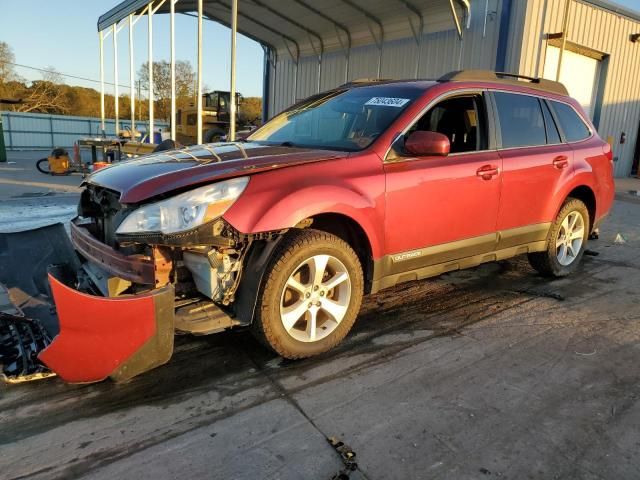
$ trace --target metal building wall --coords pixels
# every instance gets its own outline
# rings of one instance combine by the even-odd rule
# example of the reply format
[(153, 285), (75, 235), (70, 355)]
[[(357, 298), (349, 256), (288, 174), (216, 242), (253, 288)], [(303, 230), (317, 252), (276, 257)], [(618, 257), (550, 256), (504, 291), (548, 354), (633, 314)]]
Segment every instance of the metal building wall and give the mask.
[[(640, 33), (640, 22), (586, 2), (571, 0), (567, 40), (608, 55), (606, 75), (599, 80), (605, 82), (599, 128), (600, 135), (605, 139), (612, 136), (614, 155), (617, 159), (614, 173), (619, 177), (630, 175), (640, 119), (640, 43), (632, 43), (629, 36), (633, 33)], [(510, 34), (509, 69), (525, 75), (542, 76), (548, 34), (561, 32), (566, 0), (515, 0), (513, 6), (513, 11)], [(626, 132), (626, 143), (620, 144), (621, 132)]]
[[(500, 15), (504, 0), (474, 0), (471, 4), (471, 24), (469, 29), (464, 29), (462, 41), (458, 36), (452, 19), (446, 24), (448, 29), (442, 30), (442, 20), (438, 21), (437, 28), (427, 26), (422, 37), (420, 49), (412, 33), (408, 15), (404, 26), (394, 23), (390, 38), (383, 43), (379, 77), (400, 79), (417, 78), (436, 78), (449, 71), (464, 68), (494, 69), (500, 24)], [(360, 78), (378, 78), (379, 49), (371, 39), (365, 39), (363, 44), (354, 47), (348, 52), (349, 58), (347, 75), (347, 50), (335, 50), (323, 53), (321, 63), (317, 54), (301, 57), (297, 67), (288, 52), (278, 51), (276, 60), (270, 63), (269, 104), (269, 118), (296, 102), (308, 96), (340, 85), (349, 80)]]

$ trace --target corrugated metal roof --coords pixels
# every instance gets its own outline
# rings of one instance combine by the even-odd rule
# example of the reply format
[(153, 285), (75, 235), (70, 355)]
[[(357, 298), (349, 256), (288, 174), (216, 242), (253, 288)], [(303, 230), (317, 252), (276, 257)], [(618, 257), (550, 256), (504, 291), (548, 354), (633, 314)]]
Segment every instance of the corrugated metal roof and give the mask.
[[(244, 0), (240, 3), (238, 17), (238, 31), (244, 35), (279, 51), (291, 51), (294, 56), (339, 50), (349, 43), (353, 46), (376, 44), (383, 39), (387, 41), (407, 37), (407, 18), (417, 26), (422, 19), (426, 32), (432, 33), (451, 29), (453, 24), (450, 0), (323, 0), (321, 7), (311, 0)], [(133, 14), (140, 14), (148, 4), (150, 0), (126, 0), (100, 17), (98, 23), (98, 30), (103, 30)], [(231, 4), (229, 0), (204, 0), (203, 13), (209, 19), (228, 26), (230, 18)], [(197, 0), (180, 0), (175, 4), (176, 12), (192, 14), (197, 10)], [(457, 14), (461, 20), (464, 16), (464, 7), (470, 3), (466, 0), (455, 0)], [(170, 3), (165, 2), (156, 13), (168, 13)]]

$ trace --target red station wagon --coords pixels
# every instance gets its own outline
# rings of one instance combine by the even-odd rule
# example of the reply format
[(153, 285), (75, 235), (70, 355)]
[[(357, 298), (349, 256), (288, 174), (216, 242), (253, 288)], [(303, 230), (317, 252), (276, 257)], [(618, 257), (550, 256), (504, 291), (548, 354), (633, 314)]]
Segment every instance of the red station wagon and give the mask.
[(403, 282), (525, 254), (537, 271), (546, 276), (565, 276), (577, 269), (589, 237), (612, 206), (614, 195), (611, 147), (600, 138), (579, 104), (557, 82), (478, 71), (455, 72), (435, 81), (359, 80), (301, 101), (262, 126), (243, 141), (203, 145), (161, 152), (104, 168), (88, 178), (71, 231), (73, 245), (83, 261), (68, 281), (53, 274), (50, 279), (61, 331), (39, 358), (69, 382), (127, 378), (167, 361), (171, 357), (174, 331), (207, 334), (247, 326), (269, 347), (285, 358), (302, 358), (325, 352), (344, 339), (356, 320), (363, 296)]

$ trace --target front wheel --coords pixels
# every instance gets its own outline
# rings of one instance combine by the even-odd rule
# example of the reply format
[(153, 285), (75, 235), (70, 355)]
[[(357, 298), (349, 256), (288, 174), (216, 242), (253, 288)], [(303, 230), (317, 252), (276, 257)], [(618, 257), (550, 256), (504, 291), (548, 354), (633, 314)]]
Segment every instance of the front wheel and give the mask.
[(341, 239), (328, 233), (310, 229), (291, 233), (283, 242), (266, 272), (259, 299), (257, 313), (252, 329), (256, 337), (281, 356), (291, 359), (305, 358), (324, 352), (335, 346), (347, 335), (354, 323), (360, 308), (364, 287), (362, 268), (359, 259), (351, 247)]
[(583, 256), (590, 230), (588, 209), (582, 201), (574, 198), (569, 198), (565, 202), (550, 230), (547, 242), (547, 251), (528, 254), (529, 262), (538, 272), (546, 276), (562, 277), (570, 274), (577, 268)]

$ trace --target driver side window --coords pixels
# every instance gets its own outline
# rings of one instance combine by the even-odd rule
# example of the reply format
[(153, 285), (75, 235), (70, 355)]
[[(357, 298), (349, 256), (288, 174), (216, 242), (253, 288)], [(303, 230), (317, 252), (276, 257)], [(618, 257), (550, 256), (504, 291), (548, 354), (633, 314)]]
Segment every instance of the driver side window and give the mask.
[(405, 139), (415, 131), (431, 131), (446, 135), (450, 142), (450, 153), (458, 153), (478, 151), (487, 149), (487, 137), (484, 105), (481, 95), (463, 95), (446, 99), (435, 105), (413, 124), (407, 133)]

